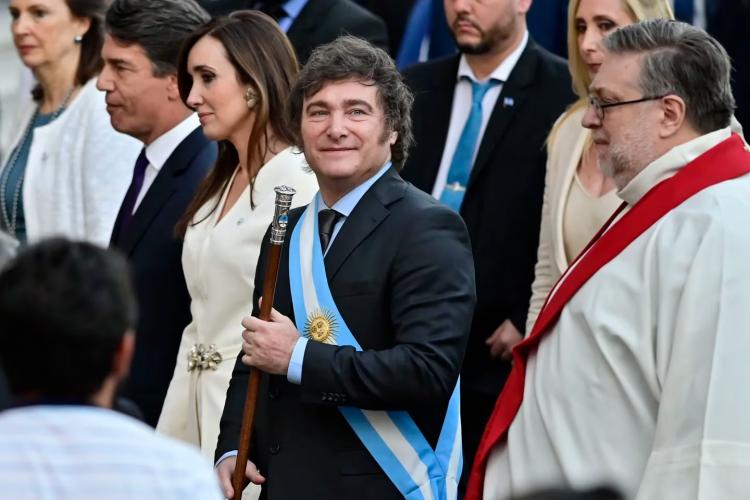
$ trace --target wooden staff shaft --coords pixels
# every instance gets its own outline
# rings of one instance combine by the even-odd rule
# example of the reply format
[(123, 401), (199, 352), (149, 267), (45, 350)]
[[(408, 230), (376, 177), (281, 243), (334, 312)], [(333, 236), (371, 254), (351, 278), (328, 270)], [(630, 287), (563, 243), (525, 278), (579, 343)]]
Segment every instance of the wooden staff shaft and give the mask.
[[(246, 481), (246, 466), (249, 454), (253, 423), (261, 376), (261, 371), (251, 366), (250, 371), (242, 420), (237, 459), (232, 481), (234, 492), (233, 500), (240, 500)], [(267, 321), (270, 317), (276, 286), (282, 246), (278, 245), (271, 245), (269, 249), (266, 273), (264, 278), (262, 298), (259, 316), (261, 320)]]
[[(287, 216), (295, 190), (287, 186), (277, 186), (274, 190), (276, 194), (274, 218), (271, 225), (269, 246), (262, 292), (262, 301), (260, 305), (259, 319), (266, 321), (270, 320), (271, 311), (273, 306), (282, 249), (286, 234)], [(238, 453), (232, 479), (232, 483), (234, 491), (233, 500), (240, 500), (246, 481), (246, 468), (249, 455), (253, 424), (261, 377), (261, 373), (256, 367), (250, 367), (249, 377), (241, 425), (240, 438), (237, 449)]]

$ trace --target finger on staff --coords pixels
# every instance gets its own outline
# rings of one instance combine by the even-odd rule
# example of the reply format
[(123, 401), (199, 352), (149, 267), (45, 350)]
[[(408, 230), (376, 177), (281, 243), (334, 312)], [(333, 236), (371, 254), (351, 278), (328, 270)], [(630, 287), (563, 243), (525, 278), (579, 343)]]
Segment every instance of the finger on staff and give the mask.
[[(242, 362), (248, 365), (252, 365), (252, 357), (256, 347), (254, 339), (255, 331), (247, 329), (242, 331), (242, 349), (243, 353)], [(243, 320), (243, 326), (245, 326), (245, 320)]]

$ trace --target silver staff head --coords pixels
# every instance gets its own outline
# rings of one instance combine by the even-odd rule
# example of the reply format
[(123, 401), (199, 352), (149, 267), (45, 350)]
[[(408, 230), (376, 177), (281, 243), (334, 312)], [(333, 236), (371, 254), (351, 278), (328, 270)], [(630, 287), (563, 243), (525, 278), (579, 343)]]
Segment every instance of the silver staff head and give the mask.
[(291, 207), (292, 199), (296, 191), (288, 186), (282, 185), (275, 188), (276, 197), (275, 202), (275, 211), (271, 230), (270, 243), (273, 245), (282, 245), (285, 238), (288, 219), (288, 213)]

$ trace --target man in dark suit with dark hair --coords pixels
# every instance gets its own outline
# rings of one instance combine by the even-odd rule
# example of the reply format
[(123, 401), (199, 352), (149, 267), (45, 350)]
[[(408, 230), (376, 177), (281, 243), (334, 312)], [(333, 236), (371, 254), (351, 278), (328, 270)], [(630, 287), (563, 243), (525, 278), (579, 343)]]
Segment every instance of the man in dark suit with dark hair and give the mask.
[(177, 84), (176, 63), (180, 42), (210, 17), (194, 0), (114, 0), (106, 16), (106, 38), (102, 53), (105, 65), (98, 79), (97, 88), (104, 90), (113, 127), (142, 141), (144, 148), (134, 168), (133, 180), (120, 209), (111, 238), (111, 246), (123, 250), (130, 262), (141, 314), (137, 330), (137, 341), (130, 376), (123, 388), (123, 395), (135, 401), (143, 413), (146, 422), (155, 427), (174, 370), (181, 335), (190, 318), (190, 300), (181, 266), (182, 242), (175, 237), (174, 228), (199, 184), (215, 161), (216, 145), (205, 138), (195, 115), (180, 99)]
[(263, 370), (250, 459), (245, 471), (251, 481), (264, 484), (261, 499), (397, 499), (418, 488), (425, 498), (440, 498), (439, 491), (456, 491), (460, 464), (460, 429), (456, 386), (474, 303), (474, 275), (468, 236), (459, 216), (401, 179), (398, 173), (412, 139), (410, 113), (412, 98), (388, 54), (355, 37), (344, 37), (315, 50), (303, 69), (290, 97), (291, 125), (320, 186), (320, 193), (308, 207), (290, 212), (274, 309), (269, 322), (256, 318), (269, 246), (264, 246), (257, 266), (254, 317), (244, 318), (243, 346), (228, 390), (217, 451), (217, 470), (226, 496), (233, 494), (230, 478), (234, 465), (249, 365)]
[(542, 49), (528, 35), (525, 18), (531, 0), (450, 0), (445, 2), (447, 19), (462, 54), (414, 66), (404, 74), (415, 95), (413, 116), (416, 144), (403, 171), (404, 179), (437, 198), (461, 214), (469, 229), (477, 274), (477, 303), (462, 373), (462, 413), (465, 471), (469, 470), (482, 432), (509, 371), (510, 348), (522, 338), (534, 275), (546, 165), (545, 140), (554, 121), (574, 98), (567, 66), (564, 61)]
[(202, 5), (213, 15), (225, 15), (235, 10), (248, 9), (258, 9), (265, 12), (275, 18), (286, 33), (296, 52), (300, 63), (304, 64), (313, 49), (318, 46), (333, 41), (339, 36), (348, 34), (368, 41), (378, 47), (388, 50), (388, 31), (382, 19), (350, 0), (202, 0)]

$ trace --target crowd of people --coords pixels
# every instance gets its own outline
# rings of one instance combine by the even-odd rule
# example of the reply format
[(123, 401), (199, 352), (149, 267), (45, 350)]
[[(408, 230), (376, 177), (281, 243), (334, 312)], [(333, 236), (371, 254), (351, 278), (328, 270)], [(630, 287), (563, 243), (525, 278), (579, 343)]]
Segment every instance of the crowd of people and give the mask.
[[(0, 157), (0, 472), (6, 498), (180, 498), (543, 499), (736, 499), (749, 497), (750, 401), (733, 389), (749, 373), (743, 358), (750, 284), (750, 156), (732, 87), (732, 61), (723, 46), (703, 29), (674, 19), (682, 7), (667, 0), (570, 0), (567, 7), (567, 61), (536, 43), (527, 19), (532, 0), (444, 0), (440, 14), (458, 52), (400, 69), (394, 59), (393, 26), (351, 0), (268, 0), (10, 0), (11, 32), (19, 58), (35, 79)], [(261, 375), (250, 443), (240, 437), (250, 372)], [(280, 213), (275, 192), (280, 185), (295, 192), (288, 213)], [(236, 492), (232, 472), (245, 467), (245, 490)], [(249, 462), (237, 464), (242, 446), (250, 446)], [(279, 263), (274, 295), (265, 287)], [(263, 300), (271, 301), (270, 318), (259, 317)], [(271, 222), (286, 229), (282, 242)]]

